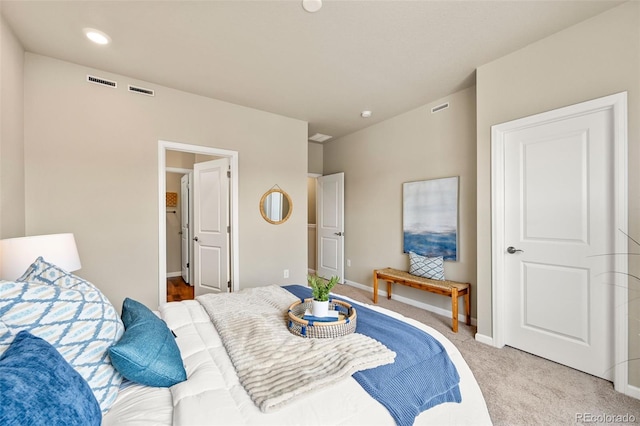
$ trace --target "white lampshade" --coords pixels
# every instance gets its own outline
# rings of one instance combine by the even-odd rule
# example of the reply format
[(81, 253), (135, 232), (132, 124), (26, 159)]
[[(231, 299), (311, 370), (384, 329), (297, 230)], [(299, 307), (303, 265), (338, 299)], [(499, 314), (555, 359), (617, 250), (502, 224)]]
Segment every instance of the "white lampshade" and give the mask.
[(14, 280), (22, 276), (28, 267), (41, 255), (47, 262), (55, 265), (64, 270), (70, 272), (81, 269), (81, 265), (74, 237), (72, 233), (66, 233), (64, 234), (55, 234), (15, 238), (0, 240), (0, 279), (9, 280)]

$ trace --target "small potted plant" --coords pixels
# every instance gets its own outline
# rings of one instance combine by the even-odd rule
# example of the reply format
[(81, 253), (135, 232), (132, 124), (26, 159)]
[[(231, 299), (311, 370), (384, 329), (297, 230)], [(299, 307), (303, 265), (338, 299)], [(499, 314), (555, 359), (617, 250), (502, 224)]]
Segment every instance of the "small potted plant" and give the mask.
[(329, 295), (331, 290), (337, 283), (339, 279), (337, 276), (333, 276), (331, 279), (327, 280), (316, 275), (308, 275), (308, 283), (312, 290), (312, 295), (313, 299), (312, 304), (312, 312), (315, 317), (324, 317), (328, 316)]

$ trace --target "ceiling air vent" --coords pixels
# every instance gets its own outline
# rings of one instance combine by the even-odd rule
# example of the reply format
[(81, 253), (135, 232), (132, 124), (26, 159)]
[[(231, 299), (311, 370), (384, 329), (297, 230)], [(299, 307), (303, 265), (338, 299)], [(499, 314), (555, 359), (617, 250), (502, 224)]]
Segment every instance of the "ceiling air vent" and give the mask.
[(449, 108), (449, 104), (448, 102), (434, 107), (431, 109), (431, 113), (435, 113), (443, 110)]
[(139, 87), (131, 85), (128, 85), (128, 91), (145, 95), (150, 96), (155, 96), (154, 91), (154, 90)]
[(117, 82), (94, 76), (90, 75), (87, 75), (87, 82), (88, 82), (104, 86), (113, 88), (117, 88)]
[(326, 141), (332, 138), (332, 136), (327, 135), (319, 133), (317, 133), (312, 136), (308, 138), (308, 139), (312, 141), (321, 143)]

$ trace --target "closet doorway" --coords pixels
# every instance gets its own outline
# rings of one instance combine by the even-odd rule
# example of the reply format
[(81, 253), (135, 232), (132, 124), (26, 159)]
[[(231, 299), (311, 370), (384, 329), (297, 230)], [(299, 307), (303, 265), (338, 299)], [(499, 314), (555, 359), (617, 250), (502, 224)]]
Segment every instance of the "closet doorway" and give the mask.
[(181, 277), (186, 284), (192, 284), (192, 269), (190, 263), (192, 256), (192, 229), (190, 225), (193, 221), (193, 200), (190, 193), (192, 189), (193, 175), (193, 165), (196, 161), (194, 154), (175, 151), (167, 151), (166, 166), (166, 192), (167, 196), (166, 217), (166, 267), (167, 278), (174, 278)]
[[(192, 248), (197, 234), (193, 237), (189, 230), (186, 236), (183, 230), (182, 210), (177, 202), (176, 207), (166, 207), (166, 194), (172, 187), (171, 174), (177, 174), (182, 181), (180, 185), (180, 193), (184, 184), (183, 176), (188, 175), (195, 164), (202, 164), (211, 158), (224, 159), (228, 164), (228, 193), (225, 197), (226, 210), (228, 210), (228, 263), (228, 281), (229, 291), (236, 291), (239, 285), (238, 214), (238, 152), (166, 141), (159, 141), (158, 157), (159, 241), (159, 271), (158, 275), (159, 303), (165, 303), (167, 299), (167, 279), (173, 275), (182, 277), (185, 264), (182, 259), (183, 247), (187, 239), (187, 246)], [(186, 277), (191, 283), (198, 282), (198, 277), (207, 276), (208, 272), (200, 274), (201, 268), (194, 256), (195, 250), (189, 250), (188, 257), (189, 268)], [(191, 213), (197, 209), (198, 196), (194, 195), (191, 199), (196, 203), (196, 207), (191, 208)], [(188, 213), (192, 224), (194, 214)]]

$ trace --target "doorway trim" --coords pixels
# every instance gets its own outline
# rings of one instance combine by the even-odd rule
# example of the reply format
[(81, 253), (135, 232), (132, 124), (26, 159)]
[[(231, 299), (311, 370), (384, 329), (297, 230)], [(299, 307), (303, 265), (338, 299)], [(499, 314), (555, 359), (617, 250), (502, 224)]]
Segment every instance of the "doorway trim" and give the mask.
[(166, 279), (166, 211), (165, 204), (166, 182), (166, 151), (169, 150), (229, 158), (229, 162), (231, 175), (230, 180), (230, 226), (231, 230), (230, 247), (230, 260), (232, 291), (237, 291), (239, 287), (239, 183), (238, 152), (229, 150), (170, 141), (158, 140), (158, 216), (159, 220), (158, 227), (158, 261), (159, 265), (158, 274), (158, 298), (159, 304), (166, 303), (167, 284)]
[[(628, 180), (627, 163), (627, 93), (623, 92), (492, 126), (491, 130), (492, 226), (492, 311), (493, 345), (502, 348), (505, 344), (505, 303), (504, 290), (506, 286), (504, 281), (505, 269), (504, 225), (505, 221), (505, 170), (505, 136), (509, 132), (546, 122), (555, 121), (600, 110), (611, 110), (613, 114), (614, 165), (614, 253), (628, 253), (628, 205), (627, 184)], [(612, 276), (614, 291), (613, 301), (614, 305), (613, 331), (614, 347), (614, 386), (618, 392), (629, 394), (628, 375), (628, 256), (614, 256), (614, 272)]]

